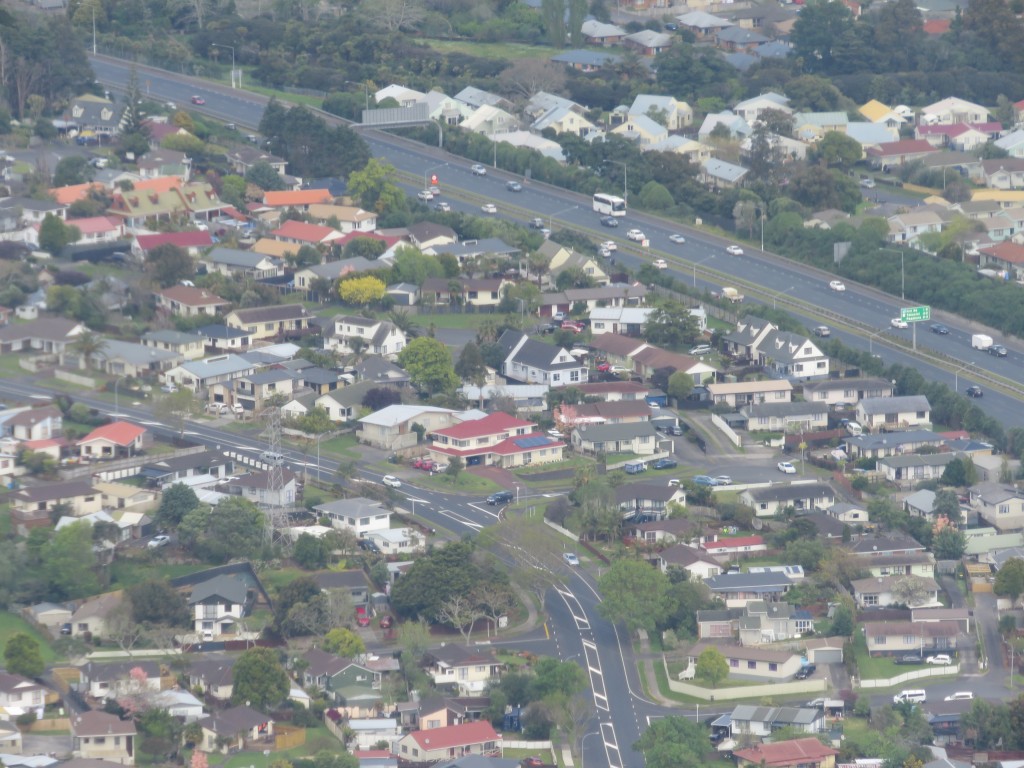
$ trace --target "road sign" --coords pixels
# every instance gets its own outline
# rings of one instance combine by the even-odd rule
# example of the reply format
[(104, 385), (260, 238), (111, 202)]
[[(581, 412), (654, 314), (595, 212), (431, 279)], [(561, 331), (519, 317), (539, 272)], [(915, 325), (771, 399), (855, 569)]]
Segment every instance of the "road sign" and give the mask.
[(438, 183), (438, 176), (434, 173), (431, 177), (431, 184), (433, 185), (437, 185)]
[(916, 307), (909, 307), (901, 308), (900, 312), (900, 316), (903, 321), (910, 323), (929, 321), (931, 316), (931, 311), (930, 306), (918, 306)]

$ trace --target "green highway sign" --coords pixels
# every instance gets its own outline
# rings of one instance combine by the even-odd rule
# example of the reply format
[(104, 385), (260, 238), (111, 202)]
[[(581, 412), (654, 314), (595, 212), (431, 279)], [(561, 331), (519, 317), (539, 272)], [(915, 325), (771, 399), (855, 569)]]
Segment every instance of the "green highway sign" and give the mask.
[(909, 307), (901, 308), (900, 312), (900, 316), (903, 321), (910, 323), (927, 321), (930, 320), (931, 314), (930, 306), (918, 306), (916, 307)]

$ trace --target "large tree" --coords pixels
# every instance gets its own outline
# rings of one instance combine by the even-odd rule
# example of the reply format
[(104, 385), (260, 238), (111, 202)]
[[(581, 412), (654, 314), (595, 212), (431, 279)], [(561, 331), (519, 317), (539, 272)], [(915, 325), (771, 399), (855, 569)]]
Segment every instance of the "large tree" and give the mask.
[(704, 649), (698, 657), (696, 662), (695, 677), (707, 683), (713, 688), (726, 679), (729, 672), (728, 663), (723, 654), (716, 648), (710, 647)]
[(268, 711), (282, 702), (287, 695), (290, 687), (289, 678), (279, 659), (276, 651), (269, 648), (254, 648), (246, 651), (239, 657), (233, 668), (232, 675), (233, 689), (231, 702), (235, 705), (246, 705), (260, 711)]
[(633, 747), (643, 753), (645, 762), (648, 768), (678, 768), (682, 766), (698, 766), (704, 764), (704, 758), (707, 751), (707, 731), (696, 722), (684, 717), (672, 716), (653, 720)]
[(1009, 597), (1014, 604), (1024, 591), (1024, 559), (1012, 558), (1003, 563), (997, 572), (994, 584), (993, 590), (996, 595)]
[(99, 593), (99, 582), (96, 572), (96, 555), (93, 547), (91, 525), (86, 521), (78, 521), (55, 531), (43, 550), (43, 563), (51, 591), (51, 598), (60, 600), (79, 598)]
[(154, 282), (161, 287), (168, 287), (176, 284), (182, 280), (191, 277), (195, 274), (195, 266), (192, 258), (185, 249), (170, 243), (166, 243), (150, 250), (146, 255), (145, 268), (147, 273)]
[(174, 528), (178, 526), (188, 513), (199, 507), (200, 503), (198, 498), (193, 489), (183, 483), (177, 483), (165, 487), (161, 495), (161, 501), (156, 514), (157, 522), (162, 526)]
[(187, 513), (179, 526), (178, 533), (182, 546), (196, 557), (214, 563), (222, 563), (237, 557), (259, 557), (264, 551), (265, 515), (253, 503), (240, 497), (231, 497), (220, 502), (213, 514), (207, 506), (198, 507)]
[(3, 655), (6, 670), (12, 674), (20, 675), (30, 678), (40, 677), (45, 669), (45, 664), (41, 654), (40, 644), (27, 633), (17, 633), (8, 639)]
[(453, 390), (458, 384), (458, 377), (454, 371), (450, 349), (442, 342), (432, 337), (420, 337), (410, 341), (399, 353), (398, 362), (409, 374), (413, 384), (422, 390), (432, 394)]
[(668, 579), (661, 571), (642, 560), (618, 559), (599, 579), (598, 584), (602, 599), (598, 609), (604, 617), (614, 623), (623, 622), (631, 632), (642, 629), (652, 632), (662, 622), (670, 606), (668, 598)]
[(175, 627), (184, 627), (190, 625), (190, 612), (184, 595), (165, 581), (151, 580), (132, 585), (126, 590), (131, 607), (131, 617), (135, 623), (151, 625), (160, 624)]

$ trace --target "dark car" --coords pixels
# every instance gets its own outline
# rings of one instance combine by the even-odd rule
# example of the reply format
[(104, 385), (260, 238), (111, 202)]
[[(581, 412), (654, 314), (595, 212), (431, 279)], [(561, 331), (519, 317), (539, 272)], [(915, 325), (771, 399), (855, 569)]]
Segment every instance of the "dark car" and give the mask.
[(675, 468), (679, 465), (675, 459), (663, 458), (656, 461), (651, 467), (656, 470)]
[(965, 394), (969, 397), (974, 398), (979, 398), (983, 397), (983, 391), (980, 387), (976, 385), (972, 385), (965, 390)]
[(988, 348), (989, 354), (999, 357), (1005, 357), (1008, 355), (1008, 351), (1006, 347), (998, 344), (994, 344)]
[(920, 656), (911, 654), (912, 655), (906, 655), (899, 657), (894, 660), (895, 664), (902, 665), (916, 665), (924, 663), (924, 659)]
[(515, 497), (512, 491), (500, 491), (502, 492), (497, 492), (487, 497), (486, 503), (490, 505), (494, 505), (511, 503)]
[(949, 335), (950, 331), (948, 327), (944, 325), (939, 323), (935, 323), (930, 326), (930, 330), (934, 333), (941, 335)]
[(380, 554), (380, 547), (373, 541), (368, 539), (362, 538), (358, 540), (358, 546), (365, 551), (377, 554)]
[(610, 228), (616, 228), (620, 225), (616, 218), (609, 216), (607, 216), (600, 219), (600, 222), (602, 226)]
[(560, 326), (552, 324), (545, 324), (538, 327), (539, 332), (543, 334), (549, 334), (559, 330)]
[(799, 680), (803, 680), (809, 678), (816, 670), (816, 665), (812, 664), (807, 664), (800, 669), (795, 675), (794, 678)]
[(681, 426), (676, 425), (672, 425), (666, 428), (666, 433), (671, 435), (678, 436), (683, 435), (683, 430)]

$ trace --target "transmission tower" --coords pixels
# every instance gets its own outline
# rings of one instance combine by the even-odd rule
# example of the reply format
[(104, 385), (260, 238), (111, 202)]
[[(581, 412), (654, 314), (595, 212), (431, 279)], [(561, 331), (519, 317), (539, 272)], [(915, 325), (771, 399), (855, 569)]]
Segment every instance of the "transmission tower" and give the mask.
[(281, 504), (281, 498), (284, 486), (283, 454), (281, 448), (281, 412), (277, 406), (263, 409), (262, 415), (267, 424), (265, 431), (268, 444), (268, 455), (271, 459), (267, 473), (267, 493), (264, 505), (265, 517), (265, 536), (268, 543), (272, 545), (280, 541), (289, 522), (288, 509)]

